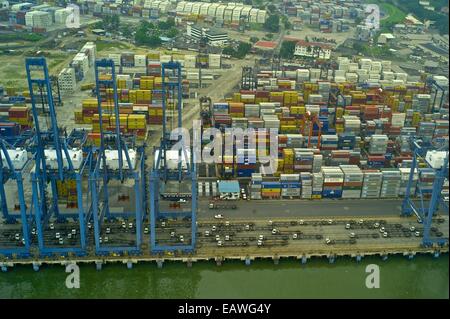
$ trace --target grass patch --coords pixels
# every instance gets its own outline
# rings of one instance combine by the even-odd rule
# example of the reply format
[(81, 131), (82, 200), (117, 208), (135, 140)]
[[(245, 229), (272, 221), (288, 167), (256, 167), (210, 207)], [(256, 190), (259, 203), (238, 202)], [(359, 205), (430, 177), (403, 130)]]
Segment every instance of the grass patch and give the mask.
[(45, 37), (44, 36), (40, 34), (28, 33), (16, 33), (12, 34), (0, 34), (0, 42), (14, 41), (21, 40), (25, 41), (36, 42), (41, 40)]
[(388, 16), (380, 20), (381, 24), (381, 25), (386, 24), (397, 24), (402, 22), (405, 18), (407, 14), (397, 7), (391, 4), (387, 3), (380, 3), (380, 7), (383, 12), (388, 15)]
[(97, 41), (96, 41), (96, 45), (98, 53), (99, 52), (104, 51), (112, 48), (125, 49), (129, 49), (129, 46), (126, 45), (122, 43), (118, 42)]

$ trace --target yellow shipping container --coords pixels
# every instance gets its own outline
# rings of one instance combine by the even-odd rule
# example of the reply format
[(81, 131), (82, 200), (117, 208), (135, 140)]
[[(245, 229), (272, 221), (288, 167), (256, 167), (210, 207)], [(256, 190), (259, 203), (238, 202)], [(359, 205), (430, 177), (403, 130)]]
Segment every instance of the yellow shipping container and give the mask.
[(234, 93), (233, 96), (233, 102), (241, 102), (241, 95), (238, 91), (237, 93)]
[(97, 108), (97, 99), (86, 99), (82, 100), (82, 107), (85, 108)]
[(160, 59), (160, 52), (156, 51), (152, 52), (147, 53), (147, 56), (148, 60), (154, 60), (159, 61)]

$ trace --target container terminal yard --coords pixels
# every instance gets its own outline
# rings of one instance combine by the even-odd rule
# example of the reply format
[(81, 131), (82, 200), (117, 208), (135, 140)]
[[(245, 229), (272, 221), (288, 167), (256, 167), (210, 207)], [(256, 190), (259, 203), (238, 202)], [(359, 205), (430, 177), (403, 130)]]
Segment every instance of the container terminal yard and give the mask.
[[(281, 258), (296, 258), (302, 263), (313, 257), (325, 257), (332, 263), (341, 256), (349, 256), (359, 261), (365, 256), (376, 255), (385, 260), (391, 255), (399, 254), (411, 259), (417, 254), (431, 254), (436, 257), (448, 251), (449, 226), (448, 209), (448, 77), (426, 73), (418, 79), (392, 70), (391, 61), (356, 57), (334, 57), (327, 61), (312, 59), (307, 63), (276, 63), (275, 59), (257, 57), (235, 61), (231, 72), (223, 68), (225, 58), (219, 54), (182, 54), (162, 55), (159, 51), (114, 53), (99, 55), (94, 42), (87, 42), (68, 69), (56, 79), (50, 75), (47, 59), (43, 57), (27, 57), (21, 68), (25, 69), (28, 91), (1, 90), (0, 155), (1, 200), (0, 249), (0, 267), (4, 272), (18, 264), (31, 265), (36, 272), (44, 264), (92, 263), (99, 270), (108, 262), (124, 263), (128, 269), (138, 262), (155, 262), (161, 268), (165, 261), (181, 261), (188, 265), (201, 260), (213, 260), (219, 265), (228, 260), (241, 260), (248, 266), (255, 259), (271, 259), (277, 264)], [(91, 79), (93, 83), (72, 85), (80, 74)], [(263, 164), (261, 158), (269, 156), (275, 167)], [(191, 94), (194, 87), (201, 95)]]

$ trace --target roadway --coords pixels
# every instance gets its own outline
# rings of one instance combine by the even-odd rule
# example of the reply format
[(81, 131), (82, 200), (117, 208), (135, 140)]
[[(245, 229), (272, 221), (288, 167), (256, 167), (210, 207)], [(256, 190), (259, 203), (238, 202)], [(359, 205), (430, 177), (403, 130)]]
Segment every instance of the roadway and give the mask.
[(228, 209), (209, 209), (209, 205), (210, 201), (202, 198), (198, 202), (198, 211), (197, 215), (199, 219), (206, 218), (210, 218), (214, 215), (219, 213), (223, 214), (225, 218), (240, 219), (246, 219), (250, 218), (254, 219), (269, 218), (288, 218), (325, 216), (329, 217), (336, 216), (369, 216), (373, 217), (390, 215), (391, 216), (399, 216), (401, 212), (402, 199), (388, 199), (384, 200), (376, 199), (359, 199), (337, 200), (322, 199), (320, 200), (258, 200), (244, 201), (242, 200), (229, 202), (237, 205), (236, 210)]

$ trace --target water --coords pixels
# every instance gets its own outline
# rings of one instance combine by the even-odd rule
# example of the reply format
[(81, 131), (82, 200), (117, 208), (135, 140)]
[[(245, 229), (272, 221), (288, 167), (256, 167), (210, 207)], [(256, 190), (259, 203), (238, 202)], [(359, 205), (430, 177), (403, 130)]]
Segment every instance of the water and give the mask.
[[(31, 266), (22, 266), (10, 269), (8, 273), (0, 273), (0, 298), (449, 298), (449, 259), (447, 254), (437, 259), (427, 256), (417, 256), (412, 262), (401, 256), (392, 257), (387, 261), (382, 261), (376, 257), (367, 257), (359, 264), (353, 259), (337, 259), (336, 264), (328, 264), (327, 259), (311, 259), (305, 266), (294, 260), (281, 260), (278, 266), (269, 261), (258, 261), (247, 267), (241, 262), (226, 262), (219, 268), (212, 262), (194, 263), (191, 269), (180, 263), (165, 263), (163, 269), (158, 269), (154, 263), (145, 263), (134, 265), (134, 269), (128, 270), (124, 264), (106, 264), (102, 271), (96, 271), (93, 264), (80, 266), (80, 289), (66, 289), (65, 284), (66, 274), (62, 266), (43, 266), (39, 272), (34, 272)], [(380, 289), (367, 289), (365, 285), (365, 269), (367, 264), (378, 264), (380, 268)]]

